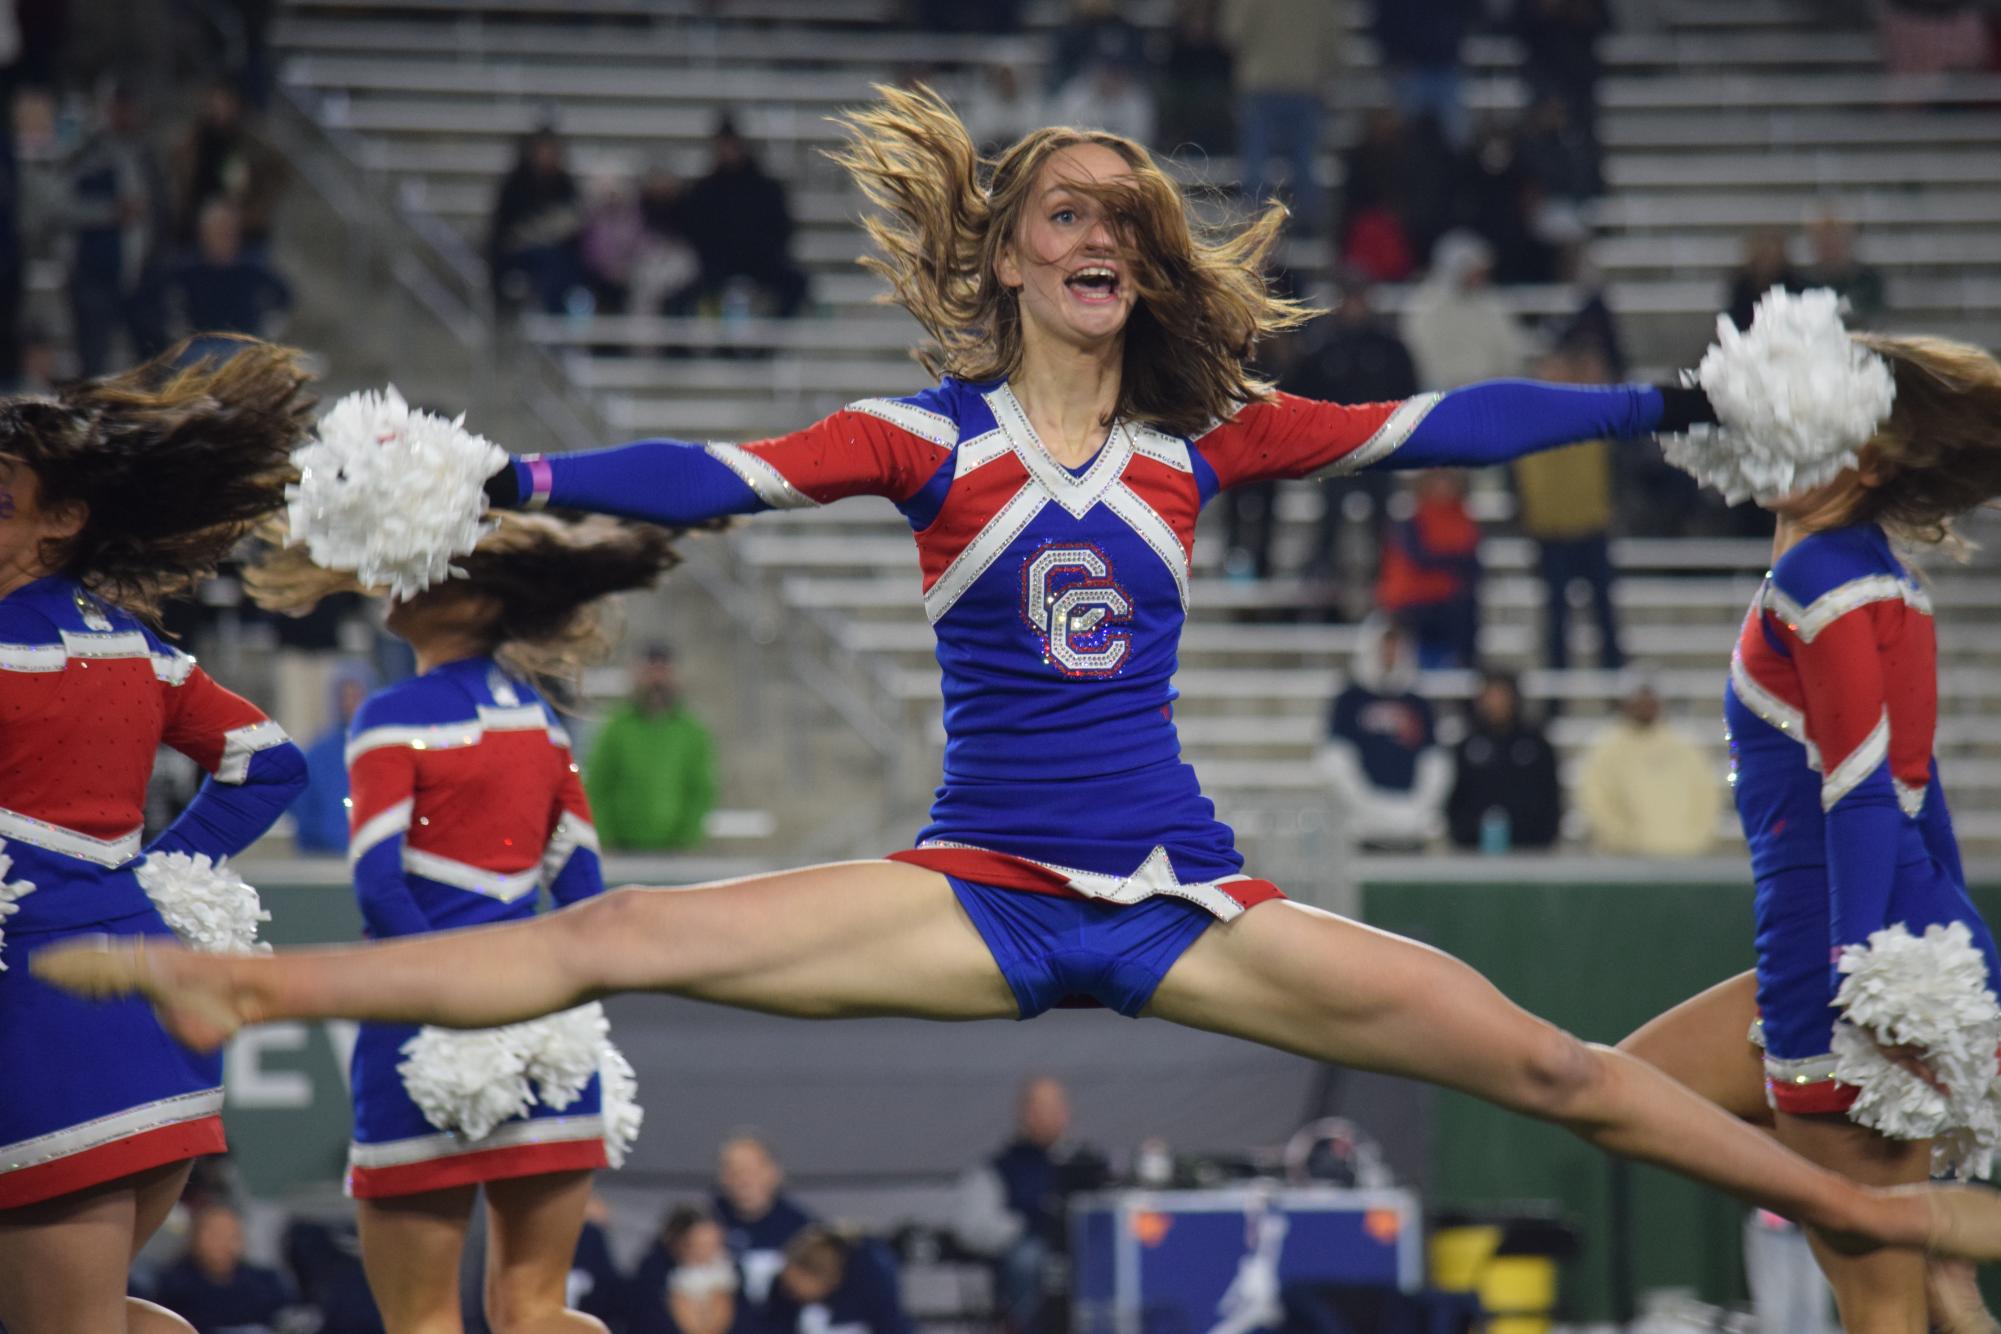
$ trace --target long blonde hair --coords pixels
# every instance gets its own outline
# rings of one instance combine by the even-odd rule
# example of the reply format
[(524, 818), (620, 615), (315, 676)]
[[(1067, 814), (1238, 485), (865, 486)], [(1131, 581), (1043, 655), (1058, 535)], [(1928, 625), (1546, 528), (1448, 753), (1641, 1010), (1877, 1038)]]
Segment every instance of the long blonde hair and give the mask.
[(1125, 270), (1138, 298), (1125, 333), (1121, 387), (1114, 415), (1176, 434), (1192, 434), (1270, 391), (1245, 365), (1260, 338), (1298, 326), (1317, 312), (1268, 290), (1265, 271), (1287, 213), (1270, 203), (1239, 227), (1205, 225), (1192, 217), (1182, 191), (1140, 144), (1104, 131), (1051, 128), (1034, 131), (992, 160), (982, 156), (948, 102), (927, 87), (905, 90), (877, 85), (880, 101), (839, 117), (849, 134), (848, 146), (830, 154), (881, 212), (862, 222), (879, 254), (858, 261), (891, 284), (883, 299), (907, 309), (935, 343), (918, 354), (930, 372), (978, 382), (1010, 377), (1021, 365), (1023, 336), (1017, 293), (999, 281), (995, 265), (1002, 250), (1014, 241), (1042, 167), (1062, 149), (1092, 143), (1116, 151), (1132, 168), (1128, 181), (1074, 185), (1105, 208), (1119, 238)]
[(1878, 522), (1907, 542), (1935, 544), (1949, 539), (1954, 518), (2001, 495), (2001, 363), (1981, 348), (1936, 337), (1912, 335), (1857, 334), (1857, 340), (1887, 360), (1897, 389), (1892, 412), (1869, 443), (1886, 476), (1864, 493), (1852, 521)]

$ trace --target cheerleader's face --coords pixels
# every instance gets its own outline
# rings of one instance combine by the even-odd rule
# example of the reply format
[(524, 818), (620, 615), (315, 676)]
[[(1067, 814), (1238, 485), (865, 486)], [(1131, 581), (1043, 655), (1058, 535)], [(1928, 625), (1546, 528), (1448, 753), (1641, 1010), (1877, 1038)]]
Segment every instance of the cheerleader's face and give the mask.
[(1076, 144), (1052, 155), (1040, 171), (1011, 244), (1000, 251), (995, 270), (1001, 282), (1018, 293), (1026, 336), (1044, 335), (1076, 346), (1097, 346), (1122, 334), (1136, 299), (1126, 275), (1115, 227), (1097, 200), (1073, 186), (1133, 179), (1132, 167), (1120, 153), (1099, 143)]
[(79, 503), (50, 508), (42, 506), (40, 480), (34, 469), (17, 458), (0, 453), (0, 593), (52, 572), (44, 558), (49, 541), (62, 542), (78, 534), (87, 516), (88, 510)]

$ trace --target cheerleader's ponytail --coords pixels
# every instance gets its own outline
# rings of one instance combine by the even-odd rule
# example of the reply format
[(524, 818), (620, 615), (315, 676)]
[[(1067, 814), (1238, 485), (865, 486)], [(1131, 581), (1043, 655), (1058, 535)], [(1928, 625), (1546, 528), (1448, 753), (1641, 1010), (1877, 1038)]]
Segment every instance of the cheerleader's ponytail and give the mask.
[(284, 507), (286, 483), (294, 479), (289, 454), (310, 432), (312, 401), (300, 352), (250, 338), (207, 335), (198, 350), (188, 342), (125, 372), (66, 385), (52, 398), (23, 398), (0, 404), (0, 451), (18, 458), (37, 474), (42, 508), (80, 507), (85, 515), (75, 535), (50, 541), (43, 551), (43, 563), (136, 615), (155, 616), (162, 600), (193, 590), (256, 523)]

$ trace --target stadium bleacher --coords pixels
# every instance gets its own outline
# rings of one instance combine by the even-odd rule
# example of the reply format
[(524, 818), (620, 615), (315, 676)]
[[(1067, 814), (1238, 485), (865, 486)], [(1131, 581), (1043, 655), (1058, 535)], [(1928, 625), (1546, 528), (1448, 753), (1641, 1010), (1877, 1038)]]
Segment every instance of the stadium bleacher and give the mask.
[[(727, 108), (792, 192), (796, 259), (812, 274), (815, 314), (795, 321), (535, 314), (521, 319), (520, 335), (551, 357), (607, 434), (749, 439), (797, 426), (858, 396), (913, 391), (925, 378), (906, 354), (916, 330), (905, 316), (872, 303), (880, 285), (856, 269), (858, 200), (819, 151), (839, 136), (828, 114), (916, 71), (951, 93), (979, 63), (1004, 59), (1035, 75), (1061, 5), (1030, 4), (1028, 32), (1002, 39), (876, 30), (894, 7), (886, 0), (744, 0), (721, 7), (657, 0), (425, 0), (389, 11), (361, 0), (291, 0), (275, 33), (285, 84), (408, 211), (435, 220), (472, 255), (516, 135), (548, 121), (562, 129), (577, 176), (631, 175), (656, 162), (684, 175), (700, 169), (717, 112)], [(1653, 28), (1607, 39), (1601, 132), (1609, 191), (1594, 207), (1595, 258), (1641, 374), (1660, 374), (1699, 355), (1746, 228), (1797, 224), (1829, 207), (1861, 226), (1860, 257), (1886, 274), (1891, 326), (2001, 344), (2001, 243), (1990, 232), (2001, 198), (2001, 80), (1990, 76), (1907, 78), (1883, 72), (1873, 37), (1792, 0), (1663, 0)], [(1291, 579), (1249, 585), (1222, 577), (1213, 540), (1198, 546), (1194, 604), (1179, 677), (1184, 745), (1222, 804), (1277, 789), (1310, 798), (1320, 710), (1347, 662), (1352, 632), (1318, 622), (1330, 590)], [(936, 729), (936, 681), (915, 592), (917, 562), (900, 519), (885, 507), (856, 504), (766, 519), (730, 539), (737, 564), (868, 682), (887, 713)], [(1620, 601), (1634, 654), (1654, 669), (1673, 718), (1724, 760), (1717, 705), (1723, 656), (1766, 562), (1760, 542), (1620, 543)], [(1942, 632), (1957, 656), (1942, 682), (1941, 757), (1971, 855), (2001, 854), (2001, 764), (1992, 760), (2001, 575), (1981, 564), (1937, 572)], [(1541, 593), (1522, 540), (1488, 540), (1483, 647), (1502, 666), (1534, 664)], [(1602, 672), (1528, 672), (1529, 695), (1564, 705), (1553, 738), (1571, 763), (1622, 687)], [(1358, 33), (1336, 91), (1341, 114), (1320, 162), (1324, 183), (1339, 186), (1339, 152), (1383, 87), (1369, 42)], [(1482, 38), (1469, 49), (1468, 101), (1477, 109), (1520, 106), (1519, 50), (1507, 39)], [(1567, 287), (1507, 289), (1525, 318), (1571, 310)], [(1233, 160), (1190, 153), (1176, 159), (1191, 179), (1234, 182)], [(1293, 242), (1286, 261), (1308, 279), (1325, 268), (1320, 246)], [(1310, 524), (1314, 496), (1289, 496), (1280, 518)], [(1165, 23), (1170, 5), (1129, 5), (1141, 24)], [(1442, 675), (1426, 687), (1442, 697), (1464, 695), (1466, 680)]]

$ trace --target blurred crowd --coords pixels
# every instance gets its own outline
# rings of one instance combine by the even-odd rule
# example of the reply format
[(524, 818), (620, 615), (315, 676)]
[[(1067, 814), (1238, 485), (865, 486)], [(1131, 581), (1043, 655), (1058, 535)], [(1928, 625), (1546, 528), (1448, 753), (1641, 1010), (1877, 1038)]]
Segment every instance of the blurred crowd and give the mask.
[(113, 5), (64, 4), (51, 0), (5, 0), (0, 6), (0, 100), (8, 111), (6, 149), (0, 168), (0, 380), (16, 392), (40, 391), (59, 379), (117, 369), (194, 332), (277, 333), (293, 303), (291, 287), (275, 266), (271, 243), (290, 172), (259, 126), (268, 75), (263, 42), (272, 7), (267, 0), (240, 0), (201, 6), (150, 0)]
[[(1105, 1154), (1073, 1137), (1069, 1094), (1055, 1078), (1037, 1075), (1020, 1086), (1012, 1130), (1001, 1143), (974, 1159), (927, 1217), (869, 1229), (822, 1216), (790, 1191), (780, 1159), (766, 1138), (745, 1129), (719, 1145), (713, 1179), (700, 1194), (625, 1190), (614, 1209), (594, 1197), (575, 1252), (568, 1286), (570, 1303), (620, 1334), (908, 1334), (915, 1327), (905, 1299), (905, 1270), (921, 1265), (950, 1274), (956, 1319), (1017, 1334), (1061, 1334), (1069, 1328), (1068, 1218), (1073, 1196), (1125, 1181), (1156, 1187), (1253, 1172), (1252, 1163), (1176, 1156), (1157, 1138), (1131, 1147), (1124, 1170), (1115, 1174)], [(380, 1334), (382, 1326), (367, 1288), (353, 1224), (345, 1209), (280, 1216), (243, 1198), (225, 1158), (203, 1160), (170, 1222), (133, 1266), (133, 1290), (187, 1318), (201, 1334)], [(1387, 1185), (1372, 1145), (1359, 1141), (1310, 1160), (1315, 1179)], [(468, 1331), (486, 1334), (475, 1285), (463, 1300)], [(484, 1236), (477, 1226), (463, 1273), (476, 1277), (483, 1267)], [(649, 1214), (658, 1223), (644, 1230), (623, 1223)]]

